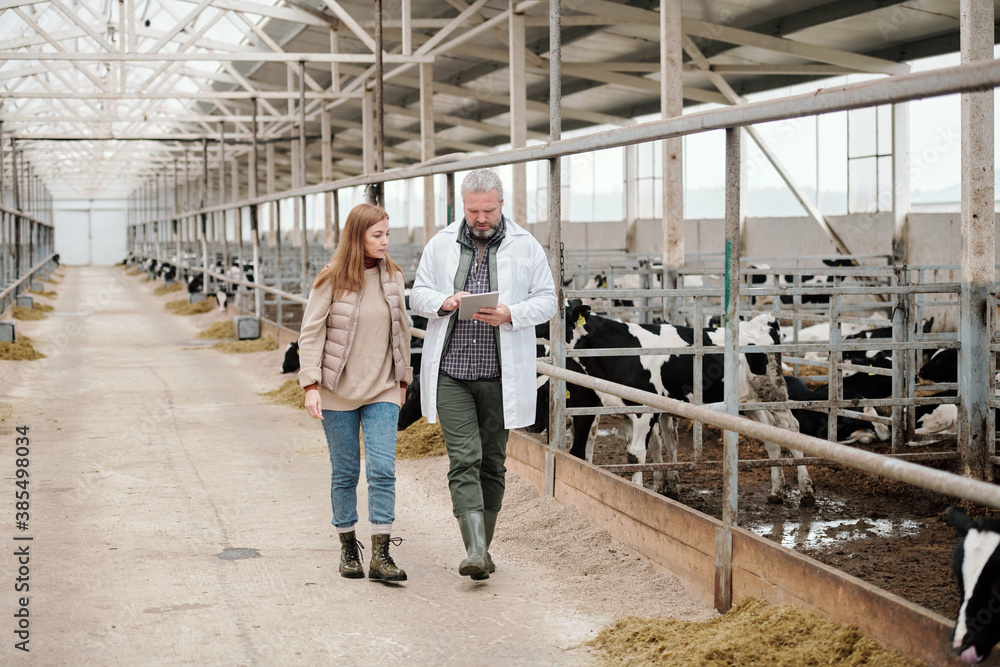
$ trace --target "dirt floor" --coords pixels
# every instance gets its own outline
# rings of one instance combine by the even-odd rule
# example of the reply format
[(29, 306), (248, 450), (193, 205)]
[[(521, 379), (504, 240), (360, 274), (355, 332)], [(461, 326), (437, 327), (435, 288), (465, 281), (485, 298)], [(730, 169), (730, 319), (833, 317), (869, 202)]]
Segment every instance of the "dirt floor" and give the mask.
[[(685, 592), (680, 582), (588, 523), (576, 510), (539, 495), (512, 474), (491, 552), (498, 571), (482, 583), (458, 575), (457, 566), (464, 553), (448, 495), (446, 457), (397, 460), (395, 536), (404, 539), (391, 553), (410, 578), (404, 585), (385, 585), (338, 576), (339, 544), (330, 520), (330, 463), (321, 425), (299, 408), (273, 404), (262, 394), (280, 388), (290, 376), (279, 373), (284, 349), (228, 355), (197, 334), (230, 317), (218, 310), (183, 317), (164, 308), (177, 294), (154, 295), (155, 284), (112, 267), (69, 267), (46, 318), (17, 322), (17, 336), (28, 336), (46, 357), (35, 361), (0, 360), (0, 440), (8, 457), (0, 462), (0, 483), (15, 487), (14, 428), (27, 426), (30, 440), (30, 521), (17, 531), (11, 494), (6, 539), (30, 537), (30, 599), (30, 656), (23, 656), (10, 641), (0, 648), (0, 664), (67, 665), (361, 665), (374, 661), (390, 665), (598, 665), (597, 650), (586, 644), (605, 626), (624, 614), (703, 620), (718, 616), (711, 606)], [(366, 483), (359, 484), (359, 539), (370, 549)], [(12, 557), (0, 560), (0, 579), (12, 587), (22, 565)], [(0, 600), (0, 614), (15, 614), (20, 603), (11, 589)]]
[[(852, 469), (815, 466), (808, 469), (817, 494), (815, 507), (800, 507), (797, 487), (793, 487), (782, 505), (767, 504), (770, 487), (770, 469), (740, 470), (738, 525), (949, 618), (957, 616), (959, 596), (951, 565), (952, 552), (958, 540), (956, 531), (944, 520), (944, 512), (952, 499), (891, 480), (870, 475)], [(679, 500), (692, 508), (721, 519), (721, 471), (681, 472)], [(621, 417), (603, 417), (594, 451), (594, 464), (627, 464)], [(706, 427), (701, 461), (716, 461), (722, 458), (721, 431)], [(767, 458), (766, 450), (759, 441), (740, 438), (740, 458)], [(692, 431), (681, 424), (678, 460), (692, 461)], [(883, 454), (889, 453), (889, 443), (875, 443), (860, 447)], [(795, 485), (795, 469), (786, 469), (786, 480)], [(652, 489), (652, 474), (646, 472), (643, 482)], [(947, 451), (947, 446), (932, 449)], [(930, 447), (914, 451), (932, 451)]]

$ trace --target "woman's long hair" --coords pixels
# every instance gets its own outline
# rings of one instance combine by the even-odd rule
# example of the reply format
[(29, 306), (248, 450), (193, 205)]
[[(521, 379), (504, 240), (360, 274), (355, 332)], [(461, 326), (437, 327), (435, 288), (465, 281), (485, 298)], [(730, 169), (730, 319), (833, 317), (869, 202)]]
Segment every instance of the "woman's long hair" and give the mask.
[[(351, 292), (360, 292), (364, 286), (365, 235), (368, 229), (377, 223), (388, 218), (387, 213), (380, 206), (364, 203), (356, 206), (349, 212), (339, 243), (330, 261), (318, 274), (313, 284), (314, 289), (324, 285), (328, 280), (332, 283), (334, 299)], [(390, 275), (402, 272), (399, 266), (386, 254), (384, 258), (386, 268)]]

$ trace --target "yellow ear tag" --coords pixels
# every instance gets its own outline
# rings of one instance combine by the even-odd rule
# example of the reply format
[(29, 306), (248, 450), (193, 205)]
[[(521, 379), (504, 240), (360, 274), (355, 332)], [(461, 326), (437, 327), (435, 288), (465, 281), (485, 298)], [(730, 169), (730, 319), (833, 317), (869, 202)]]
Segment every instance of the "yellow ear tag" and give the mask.
[(570, 397), (570, 393), (568, 389), (566, 391), (566, 399), (568, 400)]
[(579, 315), (575, 325), (578, 327), (584, 327), (586, 323), (586, 321), (583, 315)]

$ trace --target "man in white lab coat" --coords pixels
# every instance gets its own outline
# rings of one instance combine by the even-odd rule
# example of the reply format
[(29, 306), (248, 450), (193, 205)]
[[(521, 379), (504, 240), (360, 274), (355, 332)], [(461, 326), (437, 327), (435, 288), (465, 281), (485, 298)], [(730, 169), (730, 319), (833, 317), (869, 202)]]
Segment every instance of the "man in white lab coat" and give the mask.
[[(468, 556), (460, 564), (459, 573), (477, 580), (486, 579), (495, 568), (488, 551), (504, 495), (507, 430), (533, 424), (535, 415), (536, 375), (535, 325), (551, 320), (557, 310), (553, 278), (544, 249), (532, 235), (502, 214), (503, 184), (493, 170), (480, 169), (468, 174), (460, 187), (465, 217), (437, 233), (424, 248), (410, 297), (411, 312), (428, 318), (421, 368), (421, 408), (430, 423), (440, 420), (450, 462), (448, 475), (454, 513), (458, 520)], [(497, 306), (481, 308), (471, 319), (458, 320), (458, 310), (462, 295), (499, 291)]]

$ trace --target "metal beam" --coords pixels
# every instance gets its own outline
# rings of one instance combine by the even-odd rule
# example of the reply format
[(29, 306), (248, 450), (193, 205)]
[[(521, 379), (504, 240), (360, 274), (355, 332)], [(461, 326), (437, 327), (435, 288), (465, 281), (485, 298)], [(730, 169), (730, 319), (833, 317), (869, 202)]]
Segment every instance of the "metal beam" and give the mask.
[[(210, 53), (137, 53), (133, 54), (111, 53), (87, 53), (15, 52), (4, 54), (2, 59), (12, 61), (56, 61), (79, 62), (181, 62), (189, 61), (226, 62), (269, 62), (294, 63), (300, 61), (322, 63), (374, 63), (375, 54), (287, 53), (248, 52)], [(385, 62), (393, 64), (415, 64), (434, 61), (434, 56), (385, 54)]]

